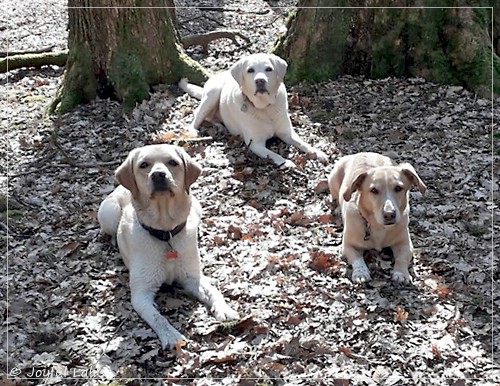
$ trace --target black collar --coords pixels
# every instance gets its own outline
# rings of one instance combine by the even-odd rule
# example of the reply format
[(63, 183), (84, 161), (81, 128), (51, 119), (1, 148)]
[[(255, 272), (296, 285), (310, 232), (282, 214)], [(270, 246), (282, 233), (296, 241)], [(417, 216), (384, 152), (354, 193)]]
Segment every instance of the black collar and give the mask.
[(143, 224), (144, 223), (140, 223), (140, 225), (154, 237), (162, 241), (168, 242), (171, 239), (179, 233), (185, 228), (186, 224), (186, 222), (184, 222), (173, 229), (169, 231), (166, 231), (152, 228)]

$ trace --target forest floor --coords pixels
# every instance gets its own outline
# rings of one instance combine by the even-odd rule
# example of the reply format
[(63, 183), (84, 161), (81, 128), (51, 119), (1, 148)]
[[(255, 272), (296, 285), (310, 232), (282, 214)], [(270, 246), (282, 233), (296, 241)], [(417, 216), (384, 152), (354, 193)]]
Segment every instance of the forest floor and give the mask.
[[(325, 83), (289, 87), (291, 119), (300, 136), (329, 155), (330, 163), (325, 166), (278, 142), (270, 146), (299, 165), (296, 170), (281, 170), (249, 153), (239, 139), (207, 125), (199, 134), (213, 139), (191, 145), (187, 151), (203, 166), (203, 174), (191, 189), (205, 210), (198, 237), (204, 269), (243, 318), (233, 325), (220, 325), (204, 306), (176, 288), (164, 288), (157, 298), (159, 308), (190, 340), (189, 347), (163, 352), (155, 335), (131, 307), (127, 271), (116, 248), (100, 235), (96, 215), (99, 203), (114, 187), (113, 172), (131, 149), (145, 144), (170, 140), (189, 123), (197, 103), (174, 86), (158, 86), (149, 98), (126, 117), (116, 101), (98, 100), (59, 117), (43, 118), (43, 111), (62, 81), (63, 69), (49, 66), (39, 69), (21, 69), (0, 75), (1, 133), (0, 194), (10, 196), (9, 211), (0, 207), (0, 244), (2, 267), (0, 300), (2, 385), (76, 385), (137, 384), (119, 378), (149, 378), (141, 384), (246, 385), (500, 385), (498, 265), (493, 252), (500, 250), (497, 225), (491, 219), (498, 216), (498, 156), (492, 152), (492, 102), (460, 88), (432, 84), (420, 79), (369, 79), (347, 76)], [(365, 286), (351, 284), (348, 267), (340, 256), (342, 225), (334, 203), (324, 189), (324, 181), (339, 156), (372, 150), (412, 164), (428, 187), (427, 194), (411, 193), (410, 229), (416, 250), (414, 261), (414, 285), (399, 287), (390, 282), (390, 259), (375, 252), (366, 257), (375, 279)], [(208, 56), (195, 47), (188, 53), (213, 72), (229, 68), (241, 55), (269, 50), (284, 27), (284, 20), (294, 1), (204, 1), (211, 9), (178, 8), (178, 20), (183, 34), (238, 27), (251, 41), (237, 46), (227, 39), (210, 43)], [(9, 16), (0, 20), (1, 50), (39, 49), (46, 46), (67, 47), (65, 0), (3, 1)], [(181, 1), (176, 4), (201, 7), (202, 2)], [(498, 118), (498, 99), (493, 112)]]

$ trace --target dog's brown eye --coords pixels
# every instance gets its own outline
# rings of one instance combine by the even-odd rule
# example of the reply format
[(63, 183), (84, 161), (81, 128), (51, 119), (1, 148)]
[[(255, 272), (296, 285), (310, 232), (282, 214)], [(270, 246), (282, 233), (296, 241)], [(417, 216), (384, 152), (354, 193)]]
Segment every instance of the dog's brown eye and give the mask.
[(142, 162), (139, 166), (139, 168), (143, 169), (148, 167), (149, 165), (148, 163), (144, 161), (145, 162)]
[(172, 159), (173, 160), (168, 161), (168, 164), (172, 166), (178, 166), (179, 164), (176, 160)]
[(265, 71), (267, 72), (271, 72), (274, 70), (270, 67), (266, 67)]
[(377, 189), (373, 187), (373, 188), (370, 189), (370, 192), (373, 194), (378, 194), (378, 190)]
[(396, 191), (394, 192), (401, 192), (403, 189), (401, 186), (397, 185), (394, 190)]
[(252, 68), (250, 68), (246, 71), (249, 73), (253, 73), (256, 71)]

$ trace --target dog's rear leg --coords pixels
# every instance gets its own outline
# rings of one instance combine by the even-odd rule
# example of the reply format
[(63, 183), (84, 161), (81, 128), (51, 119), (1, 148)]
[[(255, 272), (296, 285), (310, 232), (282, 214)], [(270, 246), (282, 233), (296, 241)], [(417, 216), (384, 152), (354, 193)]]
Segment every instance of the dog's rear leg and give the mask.
[(97, 217), (102, 231), (107, 234), (113, 236), (113, 242), (116, 246), (116, 236), (121, 216), (122, 210), (118, 199), (114, 195), (110, 195), (101, 203), (98, 212)]
[(157, 334), (164, 350), (174, 348), (177, 342), (186, 341), (188, 340), (172, 326), (165, 317), (164, 318), (156, 308), (154, 304), (155, 291), (144, 289), (133, 289), (131, 285), (131, 298), (132, 306), (137, 312), (149, 325)]
[(202, 275), (199, 279), (191, 278), (186, 279), (186, 281), (182, 283), (183, 288), (192, 294), (202, 302), (208, 306), (216, 319), (220, 321), (235, 320), (239, 319), (238, 313), (231, 308), (226, 302), (223, 296), (219, 290), (211, 284), (206, 276)]
[(192, 128), (196, 130), (200, 127), (204, 120), (211, 120), (213, 115), (217, 111), (220, 99), (221, 90), (220, 86), (216, 88), (210, 88), (204, 91), (202, 98), (199, 105), (194, 112), (194, 116), (192, 124)]

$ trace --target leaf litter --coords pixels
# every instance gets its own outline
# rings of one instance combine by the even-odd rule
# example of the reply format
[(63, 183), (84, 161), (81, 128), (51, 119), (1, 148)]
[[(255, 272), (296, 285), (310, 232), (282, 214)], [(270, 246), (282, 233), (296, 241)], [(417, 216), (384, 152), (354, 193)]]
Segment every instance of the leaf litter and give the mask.
[[(55, 384), (100, 384), (116, 378), (164, 378), (168, 384), (219, 384), (248, 384), (258, 381), (275, 384), (393, 385), (411, 383), (417, 385), (465, 384), (490, 385), (500, 382), (500, 370), (492, 355), (498, 356), (498, 310), (497, 261), (492, 251), (499, 249), (491, 214), (498, 215), (498, 157), (491, 154), (491, 105), (460, 87), (434, 85), (421, 79), (369, 79), (347, 76), (325, 83), (289, 87), (292, 120), (299, 135), (328, 154), (332, 163), (324, 166), (275, 140), (270, 147), (299, 164), (298, 170), (284, 171), (251, 154), (238, 139), (207, 124), (196, 139), (184, 132), (198, 103), (174, 87), (160, 86), (128, 116), (124, 116), (117, 102), (100, 99), (55, 119), (44, 119), (41, 113), (62, 79), (62, 68), (48, 67), (40, 70), (22, 69), (1, 76), (2, 99), (9, 95), (1, 126), (8, 143), (1, 156), (7, 160), (10, 179), (1, 179), (2, 194), (8, 192), (15, 210), (0, 231), (8, 244), (8, 274), (2, 275), (2, 288), (9, 288), (9, 298), (1, 294), (3, 344), (0, 350), (4, 370), (16, 368), (25, 376), (33, 369), (53, 373), (43, 381)], [(155, 335), (131, 307), (127, 272), (114, 245), (99, 233), (96, 214), (101, 199), (114, 188), (113, 171), (130, 150), (145, 143), (178, 143), (203, 165), (204, 171), (192, 190), (205, 209), (198, 237), (204, 270), (243, 317), (235, 323), (217, 323), (205, 307), (178, 288), (163, 287), (156, 300), (164, 315), (191, 340), (163, 353)], [(411, 162), (430, 189), (425, 196), (411, 192), (410, 228), (415, 249), (413, 286), (398, 287), (390, 281), (391, 258), (374, 250), (366, 256), (374, 280), (365, 287), (351, 284), (349, 268), (340, 256), (342, 226), (336, 203), (330, 199), (325, 181), (337, 157), (365, 150), (382, 152), (400, 162)], [(276, 2), (286, 8), (270, 8), (266, 1), (250, 1), (255, 7), (240, 9), (227, 2), (225, 11), (195, 8), (178, 9), (182, 33), (202, 32), (238, 23), (253, 40), (240, 48), (225, 40), (210, 43), (208, 56), (194, 46), (188, 53), (214, 72), (226, 69), (241, 55), (271, 47), (293, 2)], [(38, 48), (40, 41), (32, 35), (23, 10), (59, 15), (45, 19), (59, 34), (47, 35), (45, 43), (65, 47), (67, 14), (61, 1), (41, 2), (33, 0), (18, 8), (8, 23), (18, 22), (19, 29), (7, 28), (13, 49)], [(266, 34), (255, 33), (261, 25)], [(493, 113), (499, 113), (496, 99)], [(0, 245), (5, 256), (7, 244)]]

